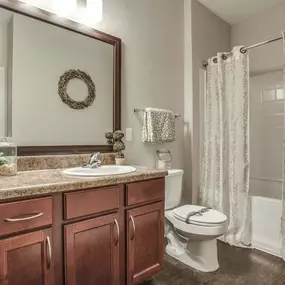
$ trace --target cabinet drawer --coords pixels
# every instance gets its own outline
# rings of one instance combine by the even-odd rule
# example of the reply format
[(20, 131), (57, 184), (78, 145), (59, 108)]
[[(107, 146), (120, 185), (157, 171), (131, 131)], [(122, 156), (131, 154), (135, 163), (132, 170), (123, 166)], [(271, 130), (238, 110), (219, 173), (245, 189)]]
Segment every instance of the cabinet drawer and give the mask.
[(136, 183), (132, 183), (127, 185), (127, 206), (128, 206), (136, 204), (143, 203), (155, 200), (162, 200), (164, 199), (165, 191), (164, 187), (165, 185), (164, 178), (152, 180)]
[(45, 198), (33, 199), (29, 200), (0, 204), (0, 235), (3, 235), (24, 230), (31, 229), (52, 224), (52, 197), (47, 197)]
[(115, 186), (113, 187), (109, 187), (89, 190), (81, 191), (70, 193), (65, 193), (65, 219), (70, 219), (78, 217), (85, 216), (102, 212), (119, 208), (119, 188)]

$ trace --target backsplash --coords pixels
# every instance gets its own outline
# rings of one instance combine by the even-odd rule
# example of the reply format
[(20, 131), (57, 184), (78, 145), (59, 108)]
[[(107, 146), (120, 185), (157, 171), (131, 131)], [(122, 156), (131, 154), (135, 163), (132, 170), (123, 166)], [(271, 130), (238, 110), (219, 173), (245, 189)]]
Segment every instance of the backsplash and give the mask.
[[(18, 166), (18, 171), (29, 171), (33, 170), (54, 169), (58, 169), (75, 167), (80, 166), (88, 162), (91, 154), (74, 154), (70, 155), (57, 155), (35, 156), (25, 156), (19, 157), (17, 162)], [(103, 165), (111, 164), (115, 164), (115, 153), (103, 153), (98, 156)]]

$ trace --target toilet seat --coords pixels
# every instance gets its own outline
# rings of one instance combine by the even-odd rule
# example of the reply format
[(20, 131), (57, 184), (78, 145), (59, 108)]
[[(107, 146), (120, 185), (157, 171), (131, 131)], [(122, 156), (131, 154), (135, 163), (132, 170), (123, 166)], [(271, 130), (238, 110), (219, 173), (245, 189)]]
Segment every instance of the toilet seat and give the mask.
[[(190, 217), (188, 223), (196, 225), (207, 226), (218, 226), (226, 222), (227, 221), (227, 217), (222, 213), (216, 210), (210, 209), (200, 215), (195, 215)], [(173, 210), (173, 216), (177, 219), (183, 222), (186, 222), (187, 215), (192, 212), (196, 212), (206, 207), (195, 205), (184, 205)]]
[(177, 229), (183, 232), (200, 236), (216, 236), (223, 235), (227, 230), (228, 225), (227, 221), (218, 225), (206, 226), (208, 225), (197, 225), (192, 223), (188, 224), (186, 222), (176, 218), (174, 215), (173, 210), (169, 210), (165, 212), (165, 216), (168, 221)]
[(227, 217), (222, 213), (216, 210), (210, 209), (200, 215), (199, 214), (191, 216), (188, 219), (188, 223), (186, 223), (187, 215), (192, 212), (196, 212), (206, 207), (195, 205), (184, 205), (173, 210), (173, 217), (187, 224), (191, 224), (199, 226), (210, 227), (214, 227), (219, 226), (223, 224), (227, 221)]

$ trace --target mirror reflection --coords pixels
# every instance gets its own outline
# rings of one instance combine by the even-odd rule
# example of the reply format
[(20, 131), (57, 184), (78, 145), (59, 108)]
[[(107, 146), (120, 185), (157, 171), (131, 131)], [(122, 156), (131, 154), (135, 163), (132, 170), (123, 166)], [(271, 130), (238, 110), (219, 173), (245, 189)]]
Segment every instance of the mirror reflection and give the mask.
[(0, 113), (0, 136), (12, 136), (15, 143), (20, 146), (69, 145), (102, 145), (106, 143), (104, 136), (105, 132), (113, 130), (113, 46), (99, 40), (64, 29), (44, 22), (2, 9), (0, 9), (0, 105), (2, 109)]

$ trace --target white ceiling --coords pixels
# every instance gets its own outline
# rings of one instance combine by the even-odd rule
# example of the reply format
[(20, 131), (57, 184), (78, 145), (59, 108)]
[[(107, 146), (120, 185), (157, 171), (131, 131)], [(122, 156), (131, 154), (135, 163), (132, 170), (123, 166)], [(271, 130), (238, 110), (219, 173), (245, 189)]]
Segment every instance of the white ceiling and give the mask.
[(285, 0), (197, 0), (201, 3), (214, 13), (224, 20), (230, 24), (234, 24), (239, 22), (253, 15), (263, 12), (263, 11), (281, 3), (285, 1)]

